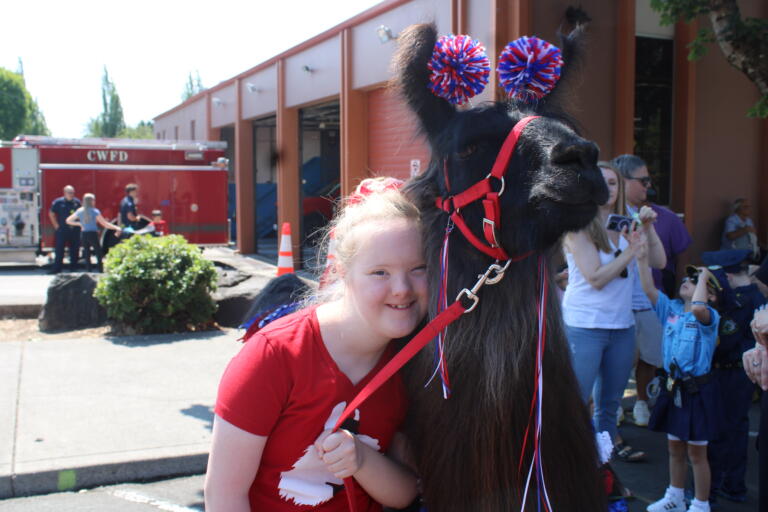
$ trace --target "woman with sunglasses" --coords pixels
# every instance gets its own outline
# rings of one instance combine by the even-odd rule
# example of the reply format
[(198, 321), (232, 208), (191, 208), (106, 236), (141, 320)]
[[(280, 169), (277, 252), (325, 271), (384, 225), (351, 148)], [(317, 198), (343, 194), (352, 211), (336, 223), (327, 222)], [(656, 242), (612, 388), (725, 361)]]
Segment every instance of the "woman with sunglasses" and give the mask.
[(609, 190), (609, 198), (587, 228), (567, 235), (563, 243), (568, 266), (569, 280), (563, 299), (563, 317), (573, 357), (573, 365), (584, 402), (594, 401), (594, 421), (597, 431), (609, 431), (616, 446), (619, 457), (625, 460), (641, 460), (646, 455), (623, 444), (617, 430), (617, 412), (635, 358), (634, 316), (632, 310), (633, 283), (636, 271), (635, 255), (647, 245), (652, 264), (658, 267), (665, 264), (664, 251), (653, 228), (655, 213), (649, 208), (642, 208), (637, 217), (642, 227), (633, 222), (630, 229), (625, 228), (620, 232), (606, 229), (606, 222), (610, 214), (626, 215), (623, 180), (618, 172), (607, 162), (599, 162), (600, 167)]

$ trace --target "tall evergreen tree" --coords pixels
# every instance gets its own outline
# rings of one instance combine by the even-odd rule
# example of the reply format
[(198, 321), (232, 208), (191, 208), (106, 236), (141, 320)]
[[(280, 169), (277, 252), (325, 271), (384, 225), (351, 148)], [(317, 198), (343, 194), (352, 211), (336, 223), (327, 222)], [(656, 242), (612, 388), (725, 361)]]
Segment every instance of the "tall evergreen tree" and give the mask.
[(121, 102), (115, 86), (109, 77), (106, 66), (105, 65), (102, 81), (102, 111), (99, 116), (90, 120), (87, 129), (87, 136), (98, 137), (117, 137), (126, 127)]
[(186, 101), (186, 100), (204, 90), (205, 88), (203, 85), (198, 71), (195, 71), (194, 76), (192, 72), (189, 73), (188, 77), (184, 90), (182, 94), (182, 101)]

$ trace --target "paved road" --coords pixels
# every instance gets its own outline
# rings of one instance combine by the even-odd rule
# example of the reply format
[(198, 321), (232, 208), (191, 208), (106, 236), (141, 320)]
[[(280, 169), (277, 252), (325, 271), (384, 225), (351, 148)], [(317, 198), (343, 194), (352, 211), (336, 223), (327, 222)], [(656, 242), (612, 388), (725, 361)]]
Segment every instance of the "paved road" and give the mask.
[[(92, 511), (137, 512), (169, 511), (174, 512), (203, 511), (203, 475), (198, 475), (143, 484), (124, 484), (97, 488), (76, 493), (62, 493), (0, 501), (0, 512), (88, 512)], [(648, 462), (634, 464), (615, 462), (615, 467), (625, 485), (633, 491), (638, 498), (629, 502), (629, 512), (643, 512), (648, 504), (660, 496), (667, 484), (668, 470), (664, 435), (652, 432), (627, 423), (622, 428), (622, 433), (627, 441), (648, 451)], [(755, 453), (751, 452), (747, 478), (750, 496), (748, 503), (740, 504), (722, 501), (712, 507), (714, 511), (731, 512), (754, 512), (757, 508), (757, 468)], [(752, 412), (753, 425), (757, 419), (755, 407)]]

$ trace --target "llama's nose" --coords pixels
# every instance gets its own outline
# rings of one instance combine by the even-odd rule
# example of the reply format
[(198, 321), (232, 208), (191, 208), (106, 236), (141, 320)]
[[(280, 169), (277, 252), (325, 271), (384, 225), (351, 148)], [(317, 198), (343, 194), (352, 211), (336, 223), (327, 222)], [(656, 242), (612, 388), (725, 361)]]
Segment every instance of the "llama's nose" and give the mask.
[(590, 141), (583, 140), (579, 141), (560, 142), (552, 149), (551, 159), (552, 163), (563, 167), (592, 168), (596, 165), (599, 151), (597, 145)]

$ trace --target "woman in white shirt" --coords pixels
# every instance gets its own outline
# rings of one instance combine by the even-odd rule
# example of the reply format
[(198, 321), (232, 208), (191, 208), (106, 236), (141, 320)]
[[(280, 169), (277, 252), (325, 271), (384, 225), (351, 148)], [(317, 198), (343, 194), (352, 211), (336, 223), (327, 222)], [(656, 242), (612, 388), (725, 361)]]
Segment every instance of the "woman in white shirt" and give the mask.
[(649, 263), (656, 268), (663, 267), (666, 259), (663, 247), (653, 227), (656, 215), (652, 209), (644, 206), (639, 213), (640, 227), (633, 223), (632, 228), (620, 232), (607, 230), (605, 226), (609, 214), (626, 215), (623, 180), (608, 162), (599, 162), (609, 193), (609, 198), (590, 225), (578, 232), (568, 234), (563, 243), (568, 266), (569, 280), (563, 299), (563, 315), (568, 339), (573, 355), (573, 366), (585, 404), (593, 395), (595, 408), (594, 421), (597, 431), (606, 431), (610, 433), (622, 458), (636, 460), (645, 456), (623, 445), (617, 431), (617, 411), (633, 365), (635, 354), (634, 319), (632, 308), (633, 274), (638, 270), (633, 262), (640, 251), (649, 250)]

